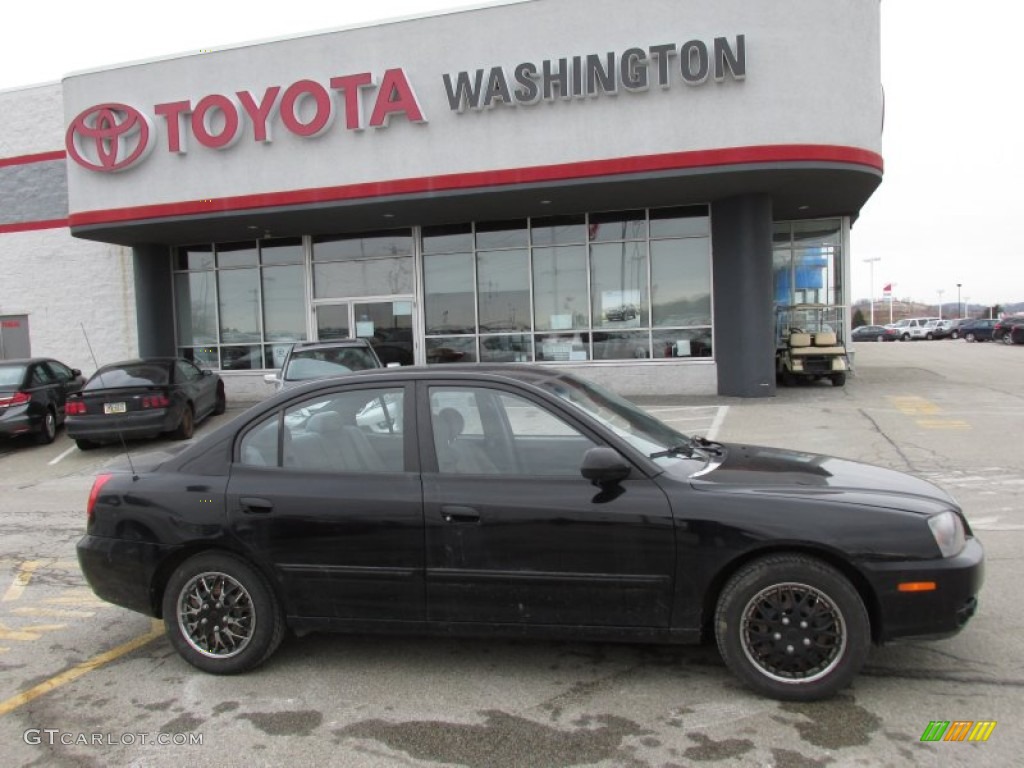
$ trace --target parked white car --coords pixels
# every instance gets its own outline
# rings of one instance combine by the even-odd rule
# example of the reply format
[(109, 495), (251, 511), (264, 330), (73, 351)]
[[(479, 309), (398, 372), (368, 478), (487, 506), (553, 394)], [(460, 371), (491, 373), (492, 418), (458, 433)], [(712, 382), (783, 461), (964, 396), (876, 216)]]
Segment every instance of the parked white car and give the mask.
[(937, 325), (941, 319), (937, 317), (923, 317), (921, 318), (906, 318), (888, 326), (896, 329), (899, 333), (899, 339), (902, 341), (907, 341), (919, 339), (924, 339), (931, 340), (935, 338)]

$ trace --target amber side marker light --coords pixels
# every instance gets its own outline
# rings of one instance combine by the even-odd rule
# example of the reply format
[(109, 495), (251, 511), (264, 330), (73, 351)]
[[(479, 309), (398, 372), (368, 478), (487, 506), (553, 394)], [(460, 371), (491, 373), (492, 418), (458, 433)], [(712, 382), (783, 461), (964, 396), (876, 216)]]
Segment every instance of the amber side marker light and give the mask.
[(898, 591), (903, 592), (917, 592), (934, 591), (937, 587), (936, 582), (906, 582), (898, 584)]

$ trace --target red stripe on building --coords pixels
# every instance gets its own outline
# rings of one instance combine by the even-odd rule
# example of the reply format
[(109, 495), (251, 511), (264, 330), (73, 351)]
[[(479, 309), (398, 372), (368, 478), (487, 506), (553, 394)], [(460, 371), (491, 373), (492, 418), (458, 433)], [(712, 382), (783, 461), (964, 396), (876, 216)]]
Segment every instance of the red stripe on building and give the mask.
[(57, 151), (12, 157), (8, 158), (0, 158), (0, 168), (8, 166), (21, 165), (58, 160), (64, 160), (67, 152), (63, 151)]
[(567, 181), (597, 177), (699, 168), (768, 163), (835, 163), (867, 167), (882, 172), (883, 158), (877, 153), (857, 148), (831, 145), (770, 145), (674, 153), (501, 170), (474, 172), (258, 194), (74, 213), (69, 218), (71, 227), (209, 213), (220, 213), (255, 209), (374, 198), (441, 191), (464, 190), (540, 182)]
[(0, 234), (58, 228), (69, 227), (69, 219), (63, 219), (25, 222), (10, 224), (0, 224)]

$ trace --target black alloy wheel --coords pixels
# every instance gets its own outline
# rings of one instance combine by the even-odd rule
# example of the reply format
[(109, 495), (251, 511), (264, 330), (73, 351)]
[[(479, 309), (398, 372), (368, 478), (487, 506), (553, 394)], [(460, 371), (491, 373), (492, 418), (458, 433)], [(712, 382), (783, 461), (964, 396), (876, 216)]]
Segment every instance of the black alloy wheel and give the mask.
[(186, 404), (183, 410), (180, 422), (173, 433), (173, 438), (177, 440), (188, 440), (194, 435), (194, 415), (191, 404)]
[(769, 556), (748, 564), (730, 579), (719, 598), (715, 620), (716, 637), (720, 652), (727, 666), (741, 681), (759, 693), (781, 700), (810, 701), (831, 697), (848, 685), (863, 666), (870, 647), (870, 621), (861, 597), (847, 579), (832, 567), (812, 557), (796, 554)]
[(243, 560), (225, 552), (204, 552), (185, 561), (171, 576), (163, 595), (163, 616), (169, 639), (177, 652), (194, 667), (213, 674), (237, 674), (258, 666), (276, 650), (284, 635), (285, 623), (276, 597), (263, 575)]

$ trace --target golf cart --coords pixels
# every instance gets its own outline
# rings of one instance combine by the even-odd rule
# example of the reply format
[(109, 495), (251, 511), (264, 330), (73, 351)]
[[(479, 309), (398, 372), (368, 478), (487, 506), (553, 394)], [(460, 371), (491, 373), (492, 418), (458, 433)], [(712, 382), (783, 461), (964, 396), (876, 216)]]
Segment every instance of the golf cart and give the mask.
[(837, 337), (836, 329), (844, 326), (843, 307), (832, 305), (801, 304), (776, 307), (776, 371), (779, 382), (788, 387), (802, 381), (811, 381), (826, 378), (836, 387), (844, 386), (850, 365), (846, 347)]

